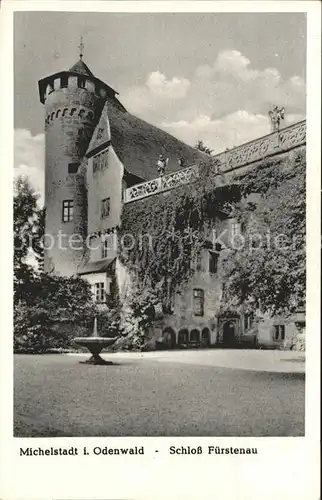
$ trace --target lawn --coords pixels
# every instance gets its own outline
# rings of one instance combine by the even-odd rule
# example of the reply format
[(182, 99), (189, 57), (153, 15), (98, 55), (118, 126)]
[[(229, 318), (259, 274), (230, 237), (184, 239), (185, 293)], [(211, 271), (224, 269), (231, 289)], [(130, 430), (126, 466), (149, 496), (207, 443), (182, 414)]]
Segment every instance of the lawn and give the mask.
[(304, 412), (305, 388), (304, 373), (289, 373), (221, 367), (194, 361), (194, 354), (182, 364), (176, 357), (164, 360), (158, 356), (146, 358), (106, 355), (116, 363), (111, 366), (95, 366), (80, 364), (81, 356), (51, 355), (15, 355), (15, 375), (14, 408), (15, 414), (14, 435), (19, 437), (92, 436), (297, 436), (304, 435)]

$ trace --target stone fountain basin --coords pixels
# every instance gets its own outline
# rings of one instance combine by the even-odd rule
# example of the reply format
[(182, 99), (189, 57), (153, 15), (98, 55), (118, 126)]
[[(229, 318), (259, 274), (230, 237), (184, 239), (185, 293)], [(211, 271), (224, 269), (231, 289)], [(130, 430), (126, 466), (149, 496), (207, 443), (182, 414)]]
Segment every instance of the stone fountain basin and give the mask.
[(116, 338), (102, 337), (76, 337), (73, 341), (79, 345), (89, 348), (91, 347), (89, 346), (93, 346), (97, 345), (101, 347), (101, 349), (110, 345), (115, 342)]

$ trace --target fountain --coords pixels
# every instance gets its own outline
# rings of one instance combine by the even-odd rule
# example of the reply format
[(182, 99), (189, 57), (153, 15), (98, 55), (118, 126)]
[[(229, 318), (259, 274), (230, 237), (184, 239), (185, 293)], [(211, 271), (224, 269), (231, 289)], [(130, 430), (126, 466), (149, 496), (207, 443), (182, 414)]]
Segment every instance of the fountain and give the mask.
[(101, 358), (100, 354), (103, 348), (107, 347), (115, 342), (116, 337), (112, 338), (106, 337), (99, 337), (97, 330), (97, 320), (96, 316), (94, 320), (93, 331), (92, 336), (88, 337), (78, 337), (74, 338), (74, 342), (79, 345), (88, 349), (92, 355), (90, 358), (85, 361), (81, 361), (81, 363), (97, 365), (110, 365), (114, 363), (107, 361)]

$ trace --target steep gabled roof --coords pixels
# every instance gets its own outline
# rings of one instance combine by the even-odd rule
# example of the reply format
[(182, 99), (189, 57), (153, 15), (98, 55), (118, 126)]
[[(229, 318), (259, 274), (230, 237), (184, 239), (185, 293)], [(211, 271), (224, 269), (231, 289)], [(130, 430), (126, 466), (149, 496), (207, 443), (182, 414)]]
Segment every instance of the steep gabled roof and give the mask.
[[(143, 180), (148, 180), (158, 176), (156, 164), (160, 153), (169, 159), (166, 172), (170, 172), (178, 170), (182, 168), (178, 162), (179, 157), (184, 160), (184, 166), (188, 166), (199, 162), (208, 158), (206, 154), (199, 151), (186, 144), (164, 131), (128, 113), (116, 98), (108, 98), (102, 113), (102, 117), (107, 113), (110, 130), (111, 142), (116, 153), (123, 164), (127, 172)], [(91, 145), (86, 155), (90, 155), (90, 150), (94, 145), (91, 140)], [(95, 135), (101, 123), (99, 123), (93, 135)]]
[(93, 77), (95, 76), (93, 74), (88, 67), (83, 61), (84, 60), (80, 59), (69, 69), (70, 72), (79, 73), (77, 74)]

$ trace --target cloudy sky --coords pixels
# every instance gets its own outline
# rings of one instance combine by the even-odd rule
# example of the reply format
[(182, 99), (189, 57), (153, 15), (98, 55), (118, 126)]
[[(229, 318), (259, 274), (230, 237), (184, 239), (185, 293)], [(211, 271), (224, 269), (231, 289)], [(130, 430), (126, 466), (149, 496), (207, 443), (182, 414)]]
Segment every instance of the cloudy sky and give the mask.
[(15, 46), (15, 175), (27, 174), (38, 193), (43, 193), (44, 141), (44, 110), (39, 101), (37, 83), (40, 78), (70, 67), (78, 60), (80, 34), (84, 36), (84, 60), (96, 76), (118, 91), (120, 100), (130, 112), (160, 127), (193, 146), (200, 139), (217, 152), (269, 133), (270, 127), (267, 113), (274, 103), (286, 107), (285, 126), (305, 117), (306, 21), (305, 15), (296, 13), (279, 14), (263, 13), (163, 14), (132, 14), (41, 12), (17, 12), (15, 16), (14, 30)]

